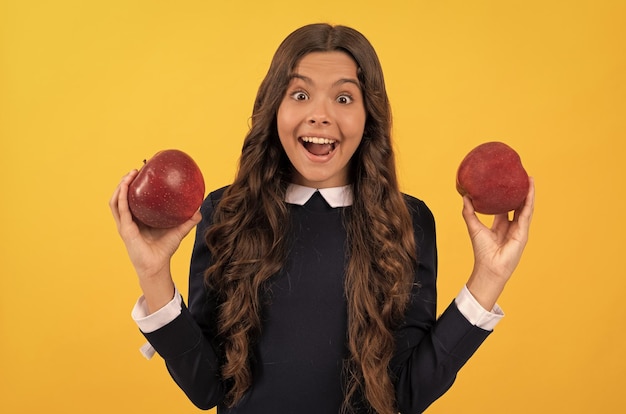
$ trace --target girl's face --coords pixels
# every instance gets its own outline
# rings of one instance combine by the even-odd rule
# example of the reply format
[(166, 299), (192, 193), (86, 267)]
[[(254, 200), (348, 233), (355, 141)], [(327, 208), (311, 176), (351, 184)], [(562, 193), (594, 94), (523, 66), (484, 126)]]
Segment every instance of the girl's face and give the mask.
[(332, 52), (313, 52), (304, 56), (298, 64), (277, 113), (277, 124), (280, 141), (294, 169), (293, 176), (294, 183), (315, 188), (324, 188), (348, 185), (350, 160), (361, 142), (365, 125), (366, 115), (361, 88), (357, 76), (357, 67), (355, 61), (346, 53), (334, 51)]

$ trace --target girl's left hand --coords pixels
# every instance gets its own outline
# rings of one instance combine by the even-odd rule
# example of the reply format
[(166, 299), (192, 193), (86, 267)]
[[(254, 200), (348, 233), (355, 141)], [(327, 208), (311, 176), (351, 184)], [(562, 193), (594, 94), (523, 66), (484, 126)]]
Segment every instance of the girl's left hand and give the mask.
[(528, 240), (528, 236), (534, 208), (534, 180), (529, 177), (529, 191), (524, 203), (519, 209), (514, 212), (513, 219), (509, 220), (508, 214), (495, 215), (491, 228), (486, 227), (478, 218), (471, 201), (466, 195), (464, 198), (463, 216), (467, 226), (472, 245), (474, 256), (474, 267), (467, 286), (470, 291), (483, 307), (488, 310), (492, 308), (518, 264)]

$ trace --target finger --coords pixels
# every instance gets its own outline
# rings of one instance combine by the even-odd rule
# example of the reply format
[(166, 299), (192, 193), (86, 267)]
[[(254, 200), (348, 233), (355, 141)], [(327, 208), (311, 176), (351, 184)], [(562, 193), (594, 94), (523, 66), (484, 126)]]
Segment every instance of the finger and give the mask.
[(510, 228), (509, 234), (510, 238), (516, 240), (523, 246), (527, 243), (530, 225), (532, 218), (534, 207), (534, 182), (532, 178), (529, 179), (529, 189), (528, 194), (522, 206), (515, 210), (513, 222)]
[(515, 220), (522, 221), (521, 225), (525, 227), (529, 227), (534, 211), (535, 193), (534, 178), (529, 176), (529, 188), (527, 196), (522, 207), (515, 211)]
[(494, 219), (492, 225), (492, 230), (498, 234), (504, 234), (509, 229), (510, 225), (509, 216), (509, 212), (505, 213), (494, 215)]
[(119, 213), (117, 207), (118, 203), (119, 191), (119, 184), (114, 191), (109, 201), (109, 207), (116, 222), (116, 223), (119, 222)]
[(202, 219), (202, 215), (201, 215), (200, 211), (196, 211), (192, 217), (190, 219), (193, 223), (194, 226), (198, 224)]
[(127, 199), (128, 187), (129, 183), (133, 180), (137, 173), (137, 170), (132, 170), (121, 179), (112, 196), (110, 202), (110, 208), (117, 227), (118, 232), (125, 241), (130, 229), (131, 234), (137, 230), (130, 227), (132, 224), (132, 216), (128, 207)]
[(179, 226), (178, 229), (179, 235), (181, 240), (201, 221), (202, 217), (200, 212), (196, 211), (192, 217), (188, 220)]
[(127, 180), (129, 176), (132, 172), (131, 172), (123, 176), (120, 182), (115, 189), (109, 201), (109, 206), (112, 212), (115, 221), (119, 224), (119, 200), (121, 189), (122, 184)]
[(136, 176), (138, 172), (137, 170), (131, 170), (128, 174), (124, 176), (118, 187), (117, 207), (121, 225), (122, 224), (127, 224), (132, 221), (132, 214), (131, 214), (128, 202), (128, 194), (129, 186), (132, 181)]
[(463, 196), (463, 207), (462, 214), (471, 237), (481, 231), (484, 226), (477, 217), (473, 204), (471, 200), (468, 196)]

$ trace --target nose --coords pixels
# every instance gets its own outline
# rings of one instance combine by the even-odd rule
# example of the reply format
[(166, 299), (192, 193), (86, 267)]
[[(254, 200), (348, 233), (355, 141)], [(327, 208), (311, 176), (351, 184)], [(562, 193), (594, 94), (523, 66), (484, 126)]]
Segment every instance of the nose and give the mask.
[(311, 106), (311, 110), (307, 118), (307, 123), (312, 126), (321, 126), (330, 125), (331, 121), (331, 114), (330, 109), (325, 102), (317, 102)]

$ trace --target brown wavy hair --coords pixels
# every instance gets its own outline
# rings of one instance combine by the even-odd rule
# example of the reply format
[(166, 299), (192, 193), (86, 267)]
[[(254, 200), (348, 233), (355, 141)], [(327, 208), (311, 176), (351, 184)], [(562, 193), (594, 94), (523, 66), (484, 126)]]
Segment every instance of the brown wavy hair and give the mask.
[[(393, 330), (402, 319), (408, 303), (417, 259), (411, 217), (398, 187), (391, 137), (391, 111), (379, 59), (370, 42), (356, 30), (343, 26), (312, 24), (296, 30), (281, 43), (260, 86), (254, 105), (250, 129), (244, 141), (237, 175), (215, 210), (214, 223), (205, 237), (215, 262), (205, 274), (206, 283), (219, 294), (218, 334), (223, 345), (225, 358), (221, 374), (228, 384), (227, 405), (233, 406), (241, 399), (252, 383), (251, 359), (255, 342), (261, 333), (262, 290), (265, 282), (280, 270), (287, 255), (285, 225), (288, 221), (288, 212), (284, 199), (293, 169), (280, 143), (277, 131), (276, 114), (286, 92), (292, 72), (302, 57), (311, 52), (328, 51), (343, 51), (354, 59), (367, 113), (363, 139), (351, 161), (350, 174), (355, 196), (352, 208), (347, 210), (344, 220), (348, 238), (349, 259), (345, 277), (345, 288), (348, 305), (347, 345), (350, 353), (346, 366), (344, 411), (348, 411), (357, 402), (383, 414), (396, 412), (395, 393), (389, 366), (395, 347)], [(356, 402), (364, 397), (367, 401)]]

